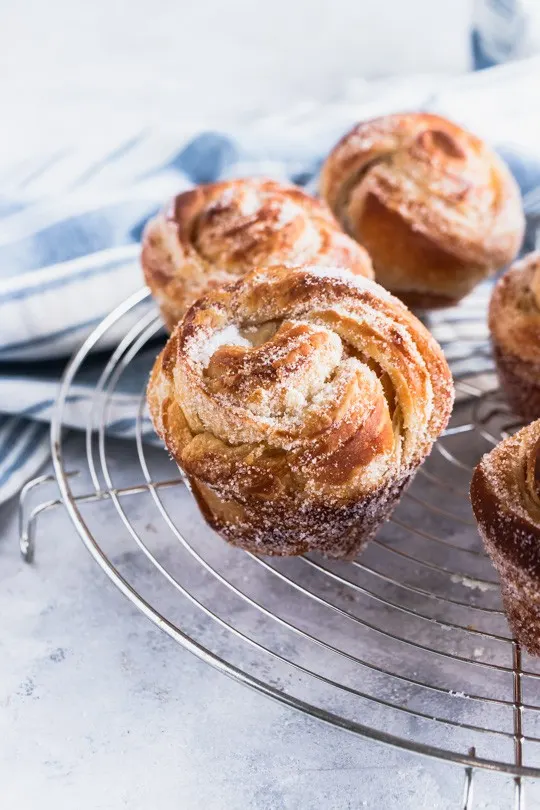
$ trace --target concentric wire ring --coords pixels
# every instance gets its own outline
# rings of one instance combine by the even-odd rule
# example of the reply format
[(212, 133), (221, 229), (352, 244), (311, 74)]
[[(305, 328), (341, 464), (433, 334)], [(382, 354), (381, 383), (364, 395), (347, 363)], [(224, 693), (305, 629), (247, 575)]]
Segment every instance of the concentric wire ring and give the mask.
[(476, 376), (458, 381), (459, 396), (454, 419), (391, 520), (361, 558), (348, 564), (309, 556), (294, 560), (264, 559), (230, 549), (201, 522), (179, 474), (177, 486), (162, 487), (152, 472), (157, 452), (143, 441), (145, 419), (144, 372), (140, 379), (142, 390), (133, 413), (134, 435), (126, 441), (139, 467), (130, 466), (158, 528), (146, 529), (118, 492), (114, 477), (123, 457), (107, 432), (120, 382), (136, 361), (149, 370), (154, 352), (148, 351), (161, 327), (153, 308), (145, 313), (103, 365), (88, 414), (86, 436), (87, 474), (94, 492), (105, 496), (111, 521), (129, 545), (130, 566), (123, 566), (110, 542), (110, 534), (82, 511), (99, 507), (82, 503), (64, 466), (65, 410), (73, 386), (106, 333), (149, 297), (143, 289), (107, 317), (72, 358), (63, 379), (51, 433), (54, 467), (64, 504), (87, 549), (116, 586), (139, 610), (179, 643), (226, 674), (276, 700), (339, 727), (374, 740), (455, 763), (521, 775), (540, 776), (540, 769), (523, 763), (516, 753), (516, 681), (527, 686), (518, 706), (520, 747), (540, 744), (540, 676), (533, 663), (516, 671), (515, 645), (509, 633), (499, 602), (496, 577), (477, 537), (467, 498), (468, 478), (475, 460), (512, 427), (512, 418), (495, 391), (485, 391)]

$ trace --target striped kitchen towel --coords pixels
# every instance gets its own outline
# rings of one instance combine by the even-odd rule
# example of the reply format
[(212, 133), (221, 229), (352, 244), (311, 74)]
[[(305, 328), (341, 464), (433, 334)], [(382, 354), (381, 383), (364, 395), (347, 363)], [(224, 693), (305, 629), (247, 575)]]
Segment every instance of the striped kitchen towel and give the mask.
[[(42, 133), (37, 152), (33, 143), (23, 158), (10, 160), (10, 143), (17, 143), (19, 157), (26, 133), (0, 133), (0, 461), (0, 502), (12, 497), (48, 458), (48, 428), (62, 370), (70, 353), (111, 309), (143, 285), (138, 260), (140, 234), (147, 219), (167, 197), (198, 183), (237, 176), (262, 175), (291, 181), (315, 190), (318, 169), (325, 154), (341, 134), (359, 119), (403, 109), (426, 109), (449, 116), (489, 140), (506, 157), (524, 193), (533, 239), (540, 208), (540, 121), (536, 107), (540, 81), (539, 58), (454, 79), (429, 76), (374, 82), (351, 82), (340, 102), (325, 105), (305, 104), (288, 113), (253, 120), (234, 132), (159, 131), (143, 125), (138, 132), (125, 132), (109, 117), (110, 125), (96, 137), (81, 139), (77, 145), (59, 142), (58, 129), (51, 144)], [(451, 329), (454, 369), (458, 374), (473, 342), (483, 339), (484, 334), (470, 334), (470, 318), (457, 318)], [(69, 404), (68, 423), (75, 428), (83, 427), (95, 377), (90, 373), (78, 386)], [(133, 405), (129, 379), (117, 393), (112, 431), (121, 436), (128, 432)], [(117, 333), (109, 335), (108, 349), (122, 337)], [(439, 324), (448, 339), (448, 322)], [(65, 115), (77, 115), (72, 103)]]

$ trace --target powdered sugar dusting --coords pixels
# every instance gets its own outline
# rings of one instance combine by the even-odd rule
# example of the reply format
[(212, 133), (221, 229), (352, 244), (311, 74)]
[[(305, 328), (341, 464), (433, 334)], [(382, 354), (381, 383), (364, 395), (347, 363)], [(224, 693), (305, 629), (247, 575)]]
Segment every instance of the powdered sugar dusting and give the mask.
[[(249, 272), (233, 286), (196, 303), (179, 330), (173, 393), (189, 423), (180, 457), (185, 473), (199, 483), (207, 517), (229, 541), (263, 553), (295, 554), (316, 548), (327, 554), (340, 556), (356, 553), (393, 509), (401, 492), (428, 451), (453, 399), (445, 383), (443, 355), (418, 321), (379, 286), (359, 279), (342, 267), (288, 268), (281, 266)], [(243, 346), (243, 351), (215, 353), (223, 346)], [(432, 422), (433, 402), (441, 415), (440, 424)], [(175, 441), (164, 432), (168, 447)]]
[(504, 606), (514, 635), (531, 654), (540, 655), (540, 500), (537, 477), (537, 454), (540, 437), (540, 421), (536, 421), (504, 440), (485, 456), (474, 471), (471, 486), (471, 498), (473, 509), (485, 547), (499, 574)]
[[(523, 230), (523, 214), (517, 184), (495, 154), (471, 134), (441, 117), (436, 121), (421, 112), (386, 116), (360, 123), (340, 141), (327, 159), (322, 171), (321, 184), (322, 193), (349, 234), (362, 241), (359, 213), (369, 193), (373, 194), (385, 208), (399, 215), (409, 227), (437, 240), (438, 245), (467, 264), (486, 269), (481, 273), (468, 268), (470, 284), (487, 275), (492, 267), (502, 267), (513, 258), (521, 242)], [(410, 281), (410, 291), (414, 290), (419, 278), (409, 276), (405, 267), (399, 268)], [(426, 276), (422, 291), (431, 292), (433, 281)], [(371, 252), (377, 265), (377, 245), (373, 243)], [(447, 274), (441, 273), (441, 288), (448, 283)], [(455, 286), (460, 298), (468, 288)], [(452, 287), (457, 283), (452, 274)]]
[(280, 207), (277, 222), (278, 227), (282, 227), (297, 217), (302, 212), (298, 205), (287, 199)]
[(344, 267), (336, 267), (319, 265), (315, 265), (305, 269), (309, 274), (321, 278), (334, 278), (348, 283), (360, 289), (365, 289), (376, 293), (378, 297), (388, 300), (396, 301), (394, 296), (374, 281), (363, 276), (361, 276)]
[(191, 358), (196, 362), (200, 364), (203, 369), (207, 367), (211, 358), (220, 347), (227, 345), (247, 347), (251, 347), (251, 342), (241, 335), (236, 325), (231, 324), (217, 331), (205, 340), (197, 342), (193, 341), (190, 351)]

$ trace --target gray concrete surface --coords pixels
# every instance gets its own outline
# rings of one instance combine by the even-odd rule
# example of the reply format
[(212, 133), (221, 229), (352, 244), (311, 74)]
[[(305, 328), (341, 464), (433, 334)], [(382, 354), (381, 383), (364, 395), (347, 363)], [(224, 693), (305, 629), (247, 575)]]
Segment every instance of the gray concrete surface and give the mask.
[[(0, 506), (0, 803), (10, 810), (104, 810), (157, 808), (191, 810), (357, 810), (452, 810), (460, 807), (463, 772), (363, 741), (267, 701), (211, 670), (149, 625), (111, 586), (86, 553), (61, 509), (40, 519), (36, 563), (26, 567), (18, 557), (15, 503)], [(116, 96), (117, 115), (135, 124), (141, 116), (156, 123), (207, 119), (229, 122), (255, 111), (276, 111), (308, 98), (331, 99), (355, 77), (419, 71), (461, 71), (467, 67), (470, 0), (381, 0), (374, 2), (279, 0), (264, 4), (247, 0), (180, 2), (50, 0), (0, 2), (0, 94), (5, 130), (12, 121), (40, 133), (60, 121), (74, 139), (108, 126), (100, 115), (100, 98)], [(482, 775), (478, 778), (476, 808), (511, 807), (511, 783)], [(66, 104), (77, 110), (66, 125)]]
[[(23, 564), (18, 554), (15, 502), (0, 507), (0, 616), (0, 770), (2, 806), (11, 810), (116, 810), (123, 807), (140, 810), (344, 810), (461, 810), (464, 770), (365, 741), (276, 704), (225, 677), (191, 655), (153, 626), (115, 589), (88, 554), (62, 510), (49, 511), (39, 519), (35, 563)], [(509, 779), (478, 774), (475, 789), (475, 810), (499, 810), (512, 807), (512, 785)], [(82, 442), (71, 441), (70, 469), (84, 466)], [(129, 471), (119, 472), (118, 485), (129, 482)], [(37, 502), (54, 494), (50, 489), (36, 495)], [(530, 808), (539, 794), (529, 792)], [(105, 539), (107, 524), (103, 522), (100, 536)]]

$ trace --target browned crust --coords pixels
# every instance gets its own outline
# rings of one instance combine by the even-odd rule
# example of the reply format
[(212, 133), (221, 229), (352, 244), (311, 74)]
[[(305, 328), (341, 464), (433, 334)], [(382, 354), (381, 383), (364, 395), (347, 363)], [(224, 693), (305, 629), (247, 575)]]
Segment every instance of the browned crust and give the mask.
[(191, 487), (204, 517), (208, 524), (231, 544), (252, 553), (270, 556), (292, 556), (312, 552), (318, 552), (328, 557), (349, 559), (358, 555), (384, 522), (389, 519), (401, 496), (414, 474), (412, 474), (399, 481), (394, 481), (360, 500), (341, 504), (308, 503), (292, 499), (270, 501), (266, 499), (250, 500), (242, 504), (235, 500), (224, 500), (203, 482), (195, 478), (190, 478)]
[(143, 236), (141, 262), (146, 282), (160, 306), (167, 327), (171, 330), (194, 300), (209, 290), (233, 282), (244, 273), (256, 267), (283, 264), (295, 265), (308, 263), (342, 266), (361, 276), (373, 277), (371, 262), (366, 251), (343, 232), (325, 203), (310, 196), (295, 186), (283, 185), (271, 180), (241, 179), (200, 186), (177, 196), (167, 209), (149, 222)]
[[(398, 301), (376, 284), (339, 270), (273, 268), (250, 272), (236, 282), (197, 301), (178, 325), (155, 365), (148, 389), (148, 401), (155, 428), (190, 480), (207, 519), (232, 543), (264, 553), (299, 553), (308, 548), (341, 555), (355, 553), (392, 510), (400, 492), (447, 423), (453, 400), (451, 375), (440, 348), (422, 324)], [(239, 342), (231, 346), (229, 334), (223, 345), (215, 338), (234, 325)], [(248, 345), (242, 334), (256, 334)]]
[(540, 438), (540, 422), (535, 422), (499, 444), (493, 451), (484, 457), (473, 473), (470, 490), (472, 507), (486, 549), (500, 576), (504, 606), (515, 637), (533, 654), (540, 654), (540, 502), (538, 492), (538, 453)]
[(513, 264), (511, 268), (501, 276), (494, 288), (490, 301), (488, 319), (489, 327), (494, 343), (500, 348), (502, 353), (526, 361), (518, 373), (531, 383), (539, 379), (536, 370), (540, 363), (540, 252), (536, 251), (529, 254)]
[(503, 161), (478, 138), (443, 117), (422, 113), (388, 115), (360, 123), (344, 136), (328, 156), (321, 173), (321, 193), (346, 231), (369, 250), (378, 281), (401, 297), (412, 295), (433, 295), (437, 306), (439, 295), (454, 302), (467, 294), (479, 281), (511, 261), (518, 251), (524, 233), (524, 219), (518, 187)]
[(540, 252), (533, 252), (514, 264), (498, 281), (493, 290), (489, 306), (488, 321), (500, 384), (513, 410), (528, 422), (540, 417)]
[(527, 422), (533, 421), (540, 418), (540, 364), (528, 362), (505, 352), (494, 343), (493, 352), (500, 386), (513, 411)]
[[(502, 486), (499, 492), (492, 485), (486, 475), (485, 465), (479, 464), (475, 470), (471, 482), (471, 500), (475, 517), (482, 529), (484, 542), (488, 551), (499, 567), (503, 567), (506, 562), (518, 568), (525, 569), (540, 582), (540, 529), (536, 522), (513, 511), (512, 504), (508, 502), (508, 494)], [(520, 538), (526, 538), (530, 536), (534, 537), (534, 542), (520, 542)]]
[(501, 592), (505, 611), (514, 636), (530, 655), (540, 656), (540, 601), (538, 597), (538, 580), (528, 576), (518, 569), (512, 570), (507, 564), (504, 568), (504, 577), (499, 570), (501, 577)]
[(355, 235), (372, 256), (376, 267), (377, 281), (407, 303), (412, 299), (423, 300), (426, 306), (432, 300), (440, 307), (439, 301), (458, 301), (491, 271), (485, 265), (476, 266), (459, 258), (449, 245), (445, 246), (430, 236), (417, 230), (397, 212), (390, 209), (373, 194), (366, 194), (361, 218), (357, 223)]

